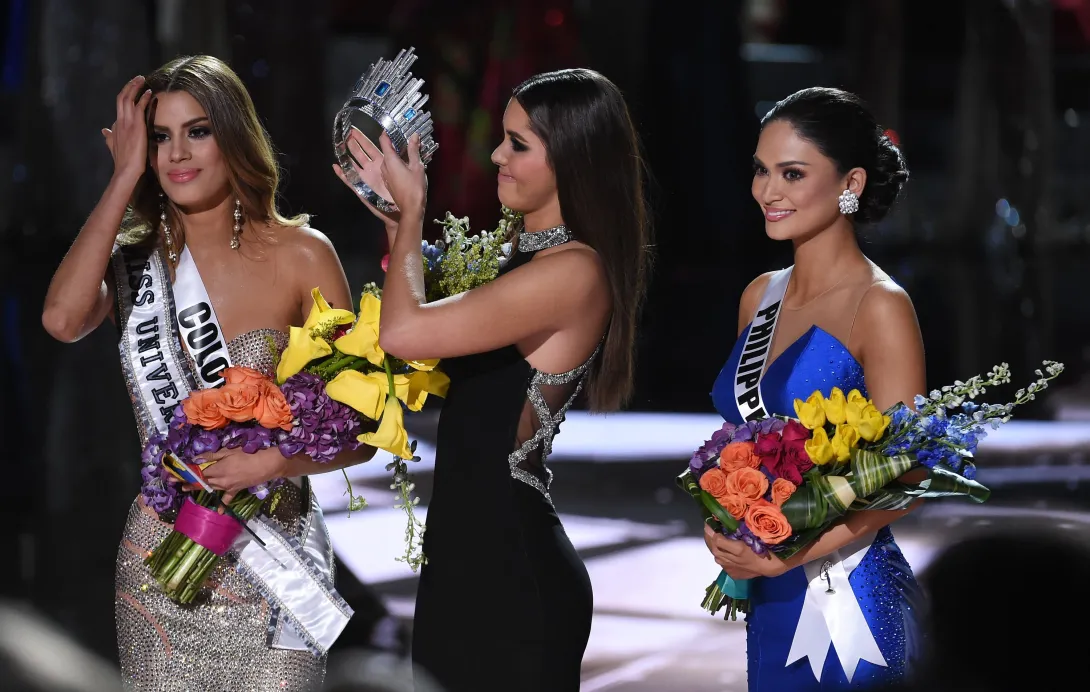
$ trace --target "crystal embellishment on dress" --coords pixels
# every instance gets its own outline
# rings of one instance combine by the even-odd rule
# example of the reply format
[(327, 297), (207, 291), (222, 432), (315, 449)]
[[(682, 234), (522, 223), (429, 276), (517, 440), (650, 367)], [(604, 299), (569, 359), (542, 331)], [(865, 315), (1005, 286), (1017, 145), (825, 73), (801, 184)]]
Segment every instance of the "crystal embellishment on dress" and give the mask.
[(556, 246), (572, 240), (572, 234), (564, 224), (552, 228), (534, 232), (521, 232), (518, 238), (518, 252), (534, 252)]
[[(560, 374), (543, 373), (535, 370), (527, 393), (541, 427), (515, 451), (510, 454), (508, 460), (512, 477), (538, 490), (551, 505), (552, 501), (549, 491), (553, 473), (546, 465), (547, 458), (552, 452), (553, 440), (567, 412), (581, 393), (585, 381), (584, 376), (601, 350), (601, 343), (586, 361), (573, 370)], [(567, 384), (579, 380), (576, 388), (556, 413), (552, 413), (540, 389), (541, 385), (562, 385)], [(541, 449), (541, 463), (545, 476), (544, 482), (521, 466), (540, 445)]]

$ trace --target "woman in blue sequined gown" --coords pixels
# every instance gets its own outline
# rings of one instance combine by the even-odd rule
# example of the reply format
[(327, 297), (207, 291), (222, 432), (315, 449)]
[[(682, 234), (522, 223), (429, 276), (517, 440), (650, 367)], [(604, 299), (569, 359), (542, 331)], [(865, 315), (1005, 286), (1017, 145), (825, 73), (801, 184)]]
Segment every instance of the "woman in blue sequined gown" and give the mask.
[[(882, 409), (925, 391), (923, 346), (913, 306), (907, 294), (861, 252), (857, 240), (858, 227), (881, 219), (897, 198), (908, 176), (903, 157), (856, 96), (836, 89), (805, 89), (780, 102), (765, 116), (754, 160), (753, 196), (764, 212), (768, 236), (794, 243), (794, 268), (757, 277), (744, 292), (740, 302), (739, 338), (712, 390), (716, 410), (728, 421), (741, 424), (744, 405), (735, 388), (740, 359), (749, 359), (744, 347), (759, 306), (768, 293), (780, 291), (778, 319), (773, 323), (759, 390), (767, 413), (794, 416), (793, 401), (819, 389), (827, 394), (832, 387), (863, 392)], [(747, 619), (749, 689), (753, 691), (865, 689), (903, 679), (916, 645), (915, 622), (917, 584), (887, 525), (907, 512), (857, 512), (827, 530), (819, 539), (789, 560), (756, 555), (740, 541), (733, 541), (706, 528), (705, 539), (718, 564), (735, 579), (750, 579), (751, 609)], [(852, 594), (845, 605), (814, 611), (819, 619), (800, 626), (808, 598), (817, 607), (826, 593), (821, 571), (838, 562), (844, 566)], [(843, 621), (857, 606), (867, 626), (845, 639)], [(817, 567), (817, 579), (808, 578), (806, 564)]]

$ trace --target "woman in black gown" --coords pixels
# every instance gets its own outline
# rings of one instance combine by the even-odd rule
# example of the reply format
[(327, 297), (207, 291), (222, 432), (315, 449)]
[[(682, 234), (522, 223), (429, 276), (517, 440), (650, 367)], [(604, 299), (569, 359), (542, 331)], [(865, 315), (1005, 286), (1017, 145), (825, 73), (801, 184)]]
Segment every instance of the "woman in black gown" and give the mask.
[(588, 573), (564, 531), (548, 491), (552, 474), (544, 465), (561, 420), (578, 395), (585, 391), (593, 410), (613, 410), (622, 405), (630, 393), (637, 314), (644, 290), (649, 230), (643, 195), (644, 177), (637, 138), (620, 91), (606, 77), (579, 68), (539, 75), (517, 87), (503, 117), (504, 139), (491, 158), (498, 167), (498, 200), (524, 216), (510, 259), (494, 282), (451, 298), (424, 304), (421, 243), (427, 182), (416, 139), (410, 142), (407, 163), (397, 156), (384, 134), (381, 151), (356, 132), (350, 144), (366, 181), (401, 209), (399, 218), (369, 209), (385, 221), (392, 245), (380, 325), (380, 346), (404, 359), (440, 358), (452, 381), (439, 424), (434, 492), (428, 510), (424, 549), (428, 561), (421, 573), (414, 624), (413, 659), (448, 690), (576, 691), (591, 624), (592, 596)]

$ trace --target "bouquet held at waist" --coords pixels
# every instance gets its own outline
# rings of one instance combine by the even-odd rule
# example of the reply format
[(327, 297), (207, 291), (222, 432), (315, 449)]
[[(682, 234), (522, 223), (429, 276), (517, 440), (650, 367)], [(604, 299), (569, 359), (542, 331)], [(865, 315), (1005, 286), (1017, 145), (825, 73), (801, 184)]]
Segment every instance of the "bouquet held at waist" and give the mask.
[[(404, 425), (405, 413), (420, 411), (429, 395), (444, 396), (450, 382), (435, 360), (402, 360), (378, 346), (382, 290), (370, 283), (364, 287), (357, 313), (329, 305), (317, 288), (312, 290), (313, 304), (304, 326), (290, 328), (288, 345), (280, 352), (270, 338), (269, 346), (275, 357), (275, 379), (247, 367), (232, 366), (223, 371), (223, 385), (193, 392), (174, 409), (167, 433), (150, 437), (142, 452), (142, 496), (146, 505), (176, 527), (145, 559), (155, 580), (171, 599), (182, 604), (193, 602), (221, 557), (230, 549), (248, 521), (261, 512), (271, 515), (277, 507), (284, 478), (239, 492), (226, 507), (221, 496), (203, 481), (201, 457), (225, 449), (240, 449), (249, 455), (275, 446), (286, 459), (302, 453), (319, 463), (329, 463), (342, 453), (366, 444), (394, 455), (389, 465), (398, 507), (406, 511), (405, 554), (399, 558), (416, 571), (425, 560), (420, 546), (424, 527), (412, 510), (417, 504), (406, 461), (419, 461)], [(469, 236), (468, 220), (446, 215), (443, 241), (421, 247), (428, 302), (460, 293), (493, 280), (510, 248), (505, 238), (517, 217), (506, 209), (498, 230)], [(350, 512), (367, 506), (365, 499), (355, 495), (345, 473)], [(183, 492), (177, 480), (204, 487), (192, 494)]]
[[(858, 390), (815, 391), (805, 400), (794, 400), (795, 417), (771, 416), (736, 426), (728, 422), (697, 450), (676, 482), (697, 502), (709, 526), (733, 539), (744, 541), (754, 552), (785, 560), (804, 548), (849, 512), (864, 510), (904, 510), (920, 498), (960, 496), (984, 503), (991, 492), (975, 480), (974, 452), (988, 430), (1010, 421), (1014, 407), (1032, 400), (1063, 370), (1063, 364), (1046, 360), (1035, 382), (1017, 392), (1011, 404), (978, 404), (973, 400), (990, 388), (1011, 381), (1006, 363), (994, 368), (987, 377), (977, 376), (915, 398), (915, 410), (901, 403), (882, 412)], [(728, 618), (748, 611), (748, 581), (735, 581), (724, 572), (708, 587), (702, 606), (713, 614), (726, 605)], [(901, 478), (914, 469), (925, 469), (925, 478), (907, 483)]]

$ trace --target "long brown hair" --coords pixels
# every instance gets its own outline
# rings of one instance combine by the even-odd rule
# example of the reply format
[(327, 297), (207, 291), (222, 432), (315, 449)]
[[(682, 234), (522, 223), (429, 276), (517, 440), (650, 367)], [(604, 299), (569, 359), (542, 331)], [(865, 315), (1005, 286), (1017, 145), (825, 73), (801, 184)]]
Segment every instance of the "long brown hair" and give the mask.
[[(252, 101), (242, 81), (226, 63), (212, 56), (201, 55), (175, 58), (146, 77), (145, 85), (153, 94), (183, 91), (192, 96), (207, 113), (212, 133), (226, 163), (227, 173), (234, 195), (240, 202), (244, 219), (282, 226), (301, 226), (307, 224), (308, 216), (283, 217), (278, 210), (276, 203), (280, 172), (271, 140), (258, 118)], [(149, 165), (136, 187), (133, 199), (133, 221), (142, 225), (149, 235), (159, 226), (162, 190), (156, 175)], [(172, 204), (167, 204), (168, 221), (180, 240), (184, 232), (180, 216)], [(148, 126), (150, 140), (152, 109), (148, 108)]]
[(610, 286), (613, 313), (600, 356), (591, 370), (587, 390), (591, 408), (598, 411), (616, 410), (626, 403), (632, 395), (635, 354), (636, 327), (645, 292), (650, 259), (651, 223), (644, 191), (646, 172), (638, 138), (621, 91), (603, 75), (588, 69), (570, 69), (536, 75), (514, 89), (514, 97), (528, 115), (532, 129), (544, 143), (549, 163), (555, 175), (563, 220), (575, 238), (593, 248), (603, 262)]

